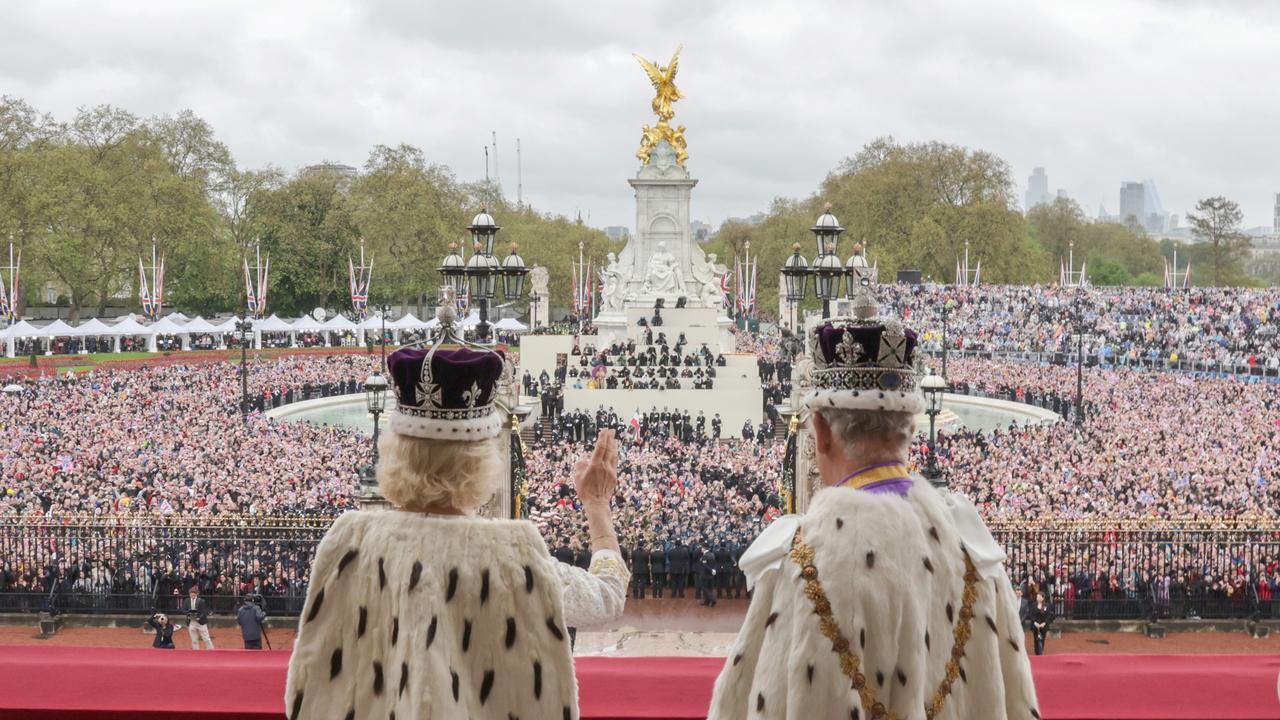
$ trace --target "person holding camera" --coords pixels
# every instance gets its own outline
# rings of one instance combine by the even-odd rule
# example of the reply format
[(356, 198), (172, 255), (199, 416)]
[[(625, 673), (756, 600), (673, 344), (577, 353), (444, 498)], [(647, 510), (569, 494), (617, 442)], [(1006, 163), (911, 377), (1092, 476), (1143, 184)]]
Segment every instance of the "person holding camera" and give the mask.
[(264, 633), (264, 624), (267, 616), (261, 606), (262, 600), (261, 596), (248, 596), (243, 601), (237, 612), (237, 622), (240, 627), (245, 649), (254, 650), (261, 650)]
[(209, 609), (206, 601), (199, 596), (199, 586), (192, 585), (189, 592), (189, 600), (185, 605), (188, 622), (188, 628), (193, 650), (199, 650), (201, 641), (205, 643), (210, 651), (215, 648), (208, 629), (208, 621)]
[(163, 613), (154, 613), (147, 621), (150, 626), (155, 630), (155, 636), (153, 640), (153, 648), (160, 649), (176, 649), (173, 639), (173, 633), (182, 626), (171, 623), (167, 615)]

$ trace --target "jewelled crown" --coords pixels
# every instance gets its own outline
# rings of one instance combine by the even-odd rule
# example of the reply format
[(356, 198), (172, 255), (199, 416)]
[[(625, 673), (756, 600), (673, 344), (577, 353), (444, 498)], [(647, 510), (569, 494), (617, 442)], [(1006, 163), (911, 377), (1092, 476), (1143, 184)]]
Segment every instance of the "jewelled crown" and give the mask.
[(396, 407), (389, 420), (389, 429), (399, 434), (423, 438), (474, 441), (497, 437), (501, 431), (501, 421), (495, 410), (494, 399), (505, 361), (503, 352), (465, 348), (408, 348), (394, 352), (386, 359), (397, 399)]
[(822, 321), (809, 330), (808, 348), (813, 364), (812, 374), (814, 389), (805, 398), (806, 406), (813, 410), (836, 408), (921, 413), (925, 406), (917, 381), (919, 374), (915, 365), (916, 333), (908, 329), (896, 318), (877, 318), (873, 292), (865, 285), (855, 301), (855, 317), (838, 317)]

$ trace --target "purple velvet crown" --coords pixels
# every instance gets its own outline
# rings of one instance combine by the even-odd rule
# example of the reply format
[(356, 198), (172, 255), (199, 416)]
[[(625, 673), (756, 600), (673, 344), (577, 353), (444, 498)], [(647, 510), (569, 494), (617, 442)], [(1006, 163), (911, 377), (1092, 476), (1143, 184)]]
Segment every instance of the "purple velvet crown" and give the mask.
[(499, 351), (480, 351), (467, 348), (435, 349), (409, 348), (393, 352), (387, 359), (388, 370), (397, 395), (397, 406), (390, 419), (390, 430), (401, 434), (436, 439), (477, 440), (497, 436), (501, 423), (494, 411), (494, 400), (499, 380), (504, 370), (504, 355)]
[(901, 328), (889, 328), (884, 324), (875, 322), (864, 324), (853, 321), (846, 324), (823, 324), (816, 329), (821, 361), (815, 356), (815, 362), (821, 366), (866, 366), (911, 368), (914, 360), (914, 353), (917, 337), (914, 331)]
[(810, 356), (813, 362), (813, 391), (805, 401), (813, 408), (832, 407), (919, 412), (923, 409), (923, 400), (917, 389), (915, 362), (916, 333), (903, 327), (898, 320), (835, 318), (813, 327), (810, 332)]

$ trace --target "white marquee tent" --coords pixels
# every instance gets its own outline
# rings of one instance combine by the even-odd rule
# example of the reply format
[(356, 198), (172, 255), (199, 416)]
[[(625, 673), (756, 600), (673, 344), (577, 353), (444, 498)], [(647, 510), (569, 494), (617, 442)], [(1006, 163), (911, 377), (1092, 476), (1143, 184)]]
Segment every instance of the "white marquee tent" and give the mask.
[(97, 318), (93, 318), (75, 327), (74, 331), (77, 336), (87, 337), (96, 336), (107, 336), (116, 335), (112, 327), (107, 325)]
[(184, 331), (189, 334), (217, 334), (225, 332), (202, 317), (198, 316), (185, 325)]
[(236, 333), (236, 324), (239, 318), (232, 316), (222, 321), (215, 326), (216, 332), (223, 333)]
[(76, 337), (80, 335), (76, 328), (72, 327), (60, 319), (57, 319), (52, 322), (39, 329), (38, 337), (44, 338), (67, 337)]
[[(59, 318), (41, 327), (23, 320), (8, 328), (0, 328), (0, 344), (6, 356), (13, 357), (17, 340), (32, 338), (45, 341), (45, 354), (51, 354), (53, 338), (115, 337), (115, 350), (119, 351), (119, 337), (148, 337), (148, 351), (157, 350), (156, 338), (162, 336), (180, 337), (183, 351), (189, 349), (191, 335), (206, 335), (223, 336), (236, 333), (237, 317), (233, 316), (219, 321), (211, 321), (198, 316), (191, 320), (179, 313), (171, 313), (154, 323), (144, 324), (132, 315), (112, 324), (94, 317), (74, 327)], [(355, 333), (362, 342), (365, 331), (377, 331), (383, 327), (383, 320), (373, 314), (358, 323), (341, 314), (322, 322), (310, 316), (304, 316), (291, 322), (274, 314), (265, 319), (253, 320), (254, 347), (260, 348), (262, 333), (289, 333), (291, 344), (296, 346), (296, 333), (301, 332), (325, 333), (325, 346), (329, 345), (332, 339), (327, 333)], [(397, 319), (387, 319), (385, 326), (388, 330), (401, 331), (436, 328), (440, 324), (434, 317), (425, 322), (409, 312)], [(515, 319), (509, 318), (496, 323), (495, 327), (502, 330), (527, 331), (527, 326)], [(479, 322), (478, 314), (473, 312), (458, 322), (461, 327), (475, 327)]]
[[(293, 325), (274, 314), (263, 320), (254, 323), (254, 330), (258, 332), (295, 332), (301, 329), (295, 322)], [(234, 331), (234, 317), (232, 320), (232, 328)]]
[(148, 327), (147, 330), (154, 335), (182, 335), (190, 332), (187, 326), (180, 324), (174, 320), (172, 316), (166, 316)]
[(303, 316), (292, 322), (291, 329), (295, 332), (319, 332), (325, 329), (323, 323), (309, 316)]
[(406, 313), (405, 315), (393, 322), (388, 322), (388, 327), (398, 330), (406, 330), (423, 328), (428, 326), (428, 323), (420, 320), (411, 313)]
[(339, 314), (330, 319), (323, 324), (323, 329), (332, 332), (344, 332), (357, 330), (359, 326), (355, 323), (343, 315)]
[(31, 324), (25, 320), (24, 319), (5, 329), (2, 333), (4, 337), (11, 338), (23, 338), (40, 337), (40, 329)]
[(122, 336), (144, 336), (155, 335), (154, 331), (136, 321), (131, 317), (127, 317), (122, 320), (111, 327), (111, 335)]
[(510, 331), (514, 331), (518, 332), (528, 330), (528, 326), (513, 318), (505, 318), (494, 324), (495, 329)]

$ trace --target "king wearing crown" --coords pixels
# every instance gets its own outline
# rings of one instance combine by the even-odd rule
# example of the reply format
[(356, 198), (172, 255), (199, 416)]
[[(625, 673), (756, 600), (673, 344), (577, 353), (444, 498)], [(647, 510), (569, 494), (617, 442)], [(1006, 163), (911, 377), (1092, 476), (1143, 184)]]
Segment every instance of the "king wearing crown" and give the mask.
[(397, 403), (379, 447), (378, 482), (393, 510), (348, 512), (333, 523), (317, 550), (287, 679), (285, 709), (288, 718), (577, 718), (577, 696), (568, 629), (617, 617), (623, 610), (629, 575), (619, 553), (609, 502), (617, 487), (617, 441), (610, 430), (602, 431), (591, 454), (575, 464), (573, 481), (589, 528), (593, 553), (588, 571), (554, 561), (532, 522), (479, 517), (477, 512), (504, 483), (502, 420), (495, 402), (507, 360), (502, 352), (461, 340), (452, 332), (452, 300), (439, 313), (443, 328), (440, 339), (428, 347), (407, 347), (387, 358)]
[(908, 446), (914, 436), (916, 415), (925, 408), (915, 363), (916, 335), (895, 318), (878, 318), (868, 278), (855, 302), (855, 316), (822, 321), (807, 332), (814, 389), (805, 397), (823, 489), (816, 494), (806, 514), (785, 516), (771, 524), (742, 556), (740, 563), (753, 594), (750, 609), (715, 687), (709, 718), (862, 718), (870, 720), (1035, 719), (1040, 717), (1013, 589), (1003, 566), (1004, 555), (968, 501), (913, 477), (906, 466)]

